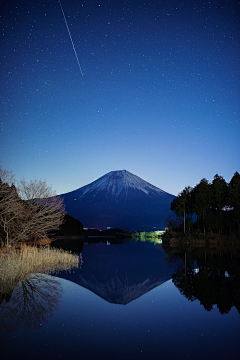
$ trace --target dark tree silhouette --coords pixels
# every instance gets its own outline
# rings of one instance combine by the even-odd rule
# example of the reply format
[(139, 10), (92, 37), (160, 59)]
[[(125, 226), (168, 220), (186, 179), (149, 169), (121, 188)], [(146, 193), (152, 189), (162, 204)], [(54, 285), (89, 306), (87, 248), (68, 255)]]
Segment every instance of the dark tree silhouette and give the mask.
[[(177, 197), (171, 202), (171, 210), (175, 212), (175, 214), (183, 219), (183, 231), (193, 228), (200, 230), (205, 234), (206, 231), (222, 233), (224, 231), (231, 234), (232, 230), (237, 228), (240, 237), (240, 176), (237, 171), (232, 178), (229, 184), (226, 183), (225, 179), (217, 174), (214, 177), (212, 183), (209, 183), (207, 179), (203, 178), (194, 188), (187, 187), (179, 193)], [(195, 224), (192, 223), (193, 213), (197, 215), (197, 220)]]
[(212, 201), (212, 208), (217, 212), (221, 212), (224, 207), (227, 203), (227, 197), (228, 187), (226, 182), (224, 178), (216, 174), (214, 177), (214, 178), (211, 185)]
[[(28, 238), (34, 239), (43, 238), (48, 238), (48, 234), (58, 229), (63, 222), (64, 216), (64, 206), (63, 199), (55, 194), (51, 186), (48, 186), (45, 181), (39, 180), (36, 180), (28, 182), (22, 179), (17, 189), (12, 183), (11, 187), (7, 182), (3, 182), (0, 178), (0, 232), (1, 242), (4, 242), (7, 246), (12, 243), (16, 243), (21, 240)], [(0, 174), (5, 181), (13, 179), (12, 173), (4, 170), (0, 167)]]
[(214, 305), (217, 305), (220, 313), (225, 314), (229, 312), (234, 305), (240, 314), (240, 285), (239, 258), (233, 259), (225, 254), (220, 254), (213, 256), (203, 256), (201, 253), (197, 258), (197, 263), (198, 271), (194, 270), (193, 266), (187, 267), (187, 270), (181, 270), (172, 275), (173, 282), (182, 294), (190, 301), (198, 299), (207, 311), (213, 310)]
[(230, 182), (228, 188), (228, 199), (230, 207), (233, 207), (233, 212), (232, 216), (234, 221), (237, 223), (239, 236), (240, 236), (240, 174), (237, 172), (236, 171)]

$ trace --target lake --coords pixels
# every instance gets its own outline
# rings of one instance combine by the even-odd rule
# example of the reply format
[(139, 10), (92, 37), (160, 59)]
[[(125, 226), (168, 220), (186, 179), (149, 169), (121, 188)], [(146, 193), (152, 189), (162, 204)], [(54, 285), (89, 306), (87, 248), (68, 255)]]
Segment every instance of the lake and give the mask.
[(52, 276), (41, 274), (32, 274), (26, 282), (19, 284), (9, 296), (0, 295), (0, 359), (7, 359), (149, 359), (238, 359), (240, 351), (240, 273), (239, 252), (233, 249), (226, 252), (209, 249), (190, 253), (175, 248), (164, 250), (163, 245), (150, 242), (127, 242), (113, 244), (108, 241), (104, 242), (86, 243), (67, 242), (62, 246), (79, 252), (80, 266), (70, 273), (61, 272)]

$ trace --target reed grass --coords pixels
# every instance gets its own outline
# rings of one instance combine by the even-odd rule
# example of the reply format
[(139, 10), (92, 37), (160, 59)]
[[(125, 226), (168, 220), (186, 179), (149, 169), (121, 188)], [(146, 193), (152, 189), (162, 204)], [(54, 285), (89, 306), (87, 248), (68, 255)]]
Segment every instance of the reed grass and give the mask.
[(4, 293), (14, 286), (15, 286), (21, 281), (25, 281), (31, 274), (38, 273), (50, 274), (57, 273), (61, 271), (70, 271), (73, 269), (78, 267), (79, 263), (79, 256), (72, 254), (61, 249), (51, 248), (48, 246), (39, 247), (23, 245), (20, 250), (14, 249), (9, 251), (8, 253), (0, 252), (0, 292)]

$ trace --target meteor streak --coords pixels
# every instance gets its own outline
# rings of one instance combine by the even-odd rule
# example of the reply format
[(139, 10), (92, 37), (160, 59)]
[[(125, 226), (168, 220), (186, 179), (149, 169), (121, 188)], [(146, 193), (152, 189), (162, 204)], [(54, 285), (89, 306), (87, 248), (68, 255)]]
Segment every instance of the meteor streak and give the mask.
[(80, 71), (83, 77), (83, 74), (79, 60), (76, 52), (74, 44), (72, 38), (67, 22), (62, 6), (61, 1), (59, 0), (59, 2), (62, 12), (65, 22), (69, 35), (72, 45), (74, 51), (79, 67)]

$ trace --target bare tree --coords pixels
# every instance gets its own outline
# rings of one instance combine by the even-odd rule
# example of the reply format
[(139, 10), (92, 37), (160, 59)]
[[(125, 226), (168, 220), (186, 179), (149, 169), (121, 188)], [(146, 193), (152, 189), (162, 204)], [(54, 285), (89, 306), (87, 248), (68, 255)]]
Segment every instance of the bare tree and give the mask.
[(45, 180), (35, 180), (27, 182), (23, 178), (19, 184), (18, 189), (18, 193), (22, 200), (24, 200), (25, 212), (25, 219), (22, 225), (22, 233), (25, 237), (29, 237), (33, 239), (42, 238), (48, 238), (48, 234), (58, 229), (63, 222), (64, 218), (64, 213), (65, 209), (63, 199), (56, 194), (52, 189), (52, 187), (47, 185)]
[(31, 329), (32, 328), (40, 328), (41, 323), (49, 318), (53, 315), (54, 310), (58, 308), (62, 294), (61, 295), (62, 290), (61, 283), (54, 278), (40, 273), (28, 275), (25, 279), (18, 280), (18, 278), (14, 278), (12, 282), (8, 284), (1, 284), (4, 290), (0, 294), (0, 335), (1, 333), (1, 328), (3, 328), (4, 332), (9, 331), (13, 331), (20, 323)]
[[(58, 230), (64, 219), (64, 210), (65, 211), (63, 199), (56, 195), (51, 186), (47, 186), (46, 181), (38, 180), (27, 182), (23, 179), (21, 180), (17, 189), (13, 183), (14, 181), (14, 177), (12, 171), (4, 170), (0, 163), (0, 242), (5, 241), (5, 246), (28, 238), (34, 239), (43, 238), (48, 238), (49, 233)], [(12, 182), (11, 186), (8, 184)]]
[(13, 174), (12, 170), (7, 170), (2, 167), (1, 162), (0, 163), (0, 178), (3, 183), (14, 184), (15, 182), (15, 176)]

